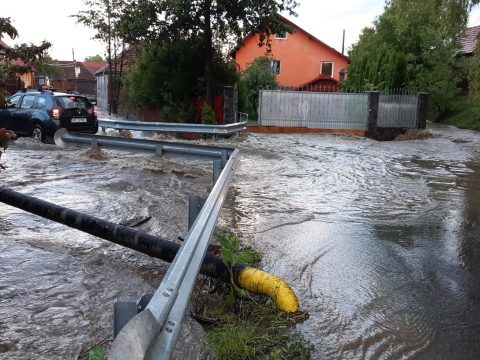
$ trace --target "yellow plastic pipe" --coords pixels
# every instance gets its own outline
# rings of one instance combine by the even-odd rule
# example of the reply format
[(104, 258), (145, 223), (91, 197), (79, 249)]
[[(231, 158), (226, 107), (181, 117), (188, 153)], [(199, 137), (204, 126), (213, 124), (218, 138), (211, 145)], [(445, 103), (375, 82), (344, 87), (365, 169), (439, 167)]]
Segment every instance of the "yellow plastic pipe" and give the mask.
[(241, 271), (238, 276), (238, 283), (242, 289), (267, 296), (274, 300), (276, 305), (279, 310), (290, 313), (298, 312), (299, 308), (299, 302), (297, 297), (291, 287), (282, 279), (278, 277), (257, 269), (247, 267)]

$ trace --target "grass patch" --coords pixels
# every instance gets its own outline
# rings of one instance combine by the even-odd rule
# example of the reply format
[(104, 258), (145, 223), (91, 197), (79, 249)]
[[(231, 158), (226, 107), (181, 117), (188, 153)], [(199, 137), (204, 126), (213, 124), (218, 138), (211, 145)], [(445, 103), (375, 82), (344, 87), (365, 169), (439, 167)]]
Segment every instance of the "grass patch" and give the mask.
[[(207, 323), (208, 339), (208, 347), (215, 359), (243, 360), (248, 359), (310, 359), (313, 346), (291, 327), (296, 323), (304, 320), (309, 316), (305, 313), (289, 314), (278, 312), (272, 300), (251, 294), (232, 285), (209, 279), (208, 290), (199, 291), (194, 305), (195, 317), (200, 318)], [(241, 246), (238, 236), (234, 234), (223, 234), (220, 239), (222, 261), (233, 265), (244, 264), (253, 264), (261, 260), (261, 255), (253, 249)]]
[(233, 302), (228, 301), (228, 296), (218, 294), (217, 305), (209, 310), (209, 315), (216, 319), (217, 325), (210, 328), (208, 332), (208, 346), (215, 358), (221, 360), (226, 359), (236, 360), (253, 359), (309, 359), (314, 347), (298, 333), (293, 330), (292, 326), (298, 321), (298, 317), (279, 312), (270, 300), (263, 303), (249, 299), (237, 299)]
[(480, 131), (480, 110), (472, 106), (467, 96), (458, 96), (453, 102), (451, 111), (446, 115), (441, 118), (437, 121), (442, 123), (455, 126), (459, 128)]
[(98, 346), (94, 346), (89, 352), (88, 357), (89, 360), (107, 360), (107, 355), (105, 351), (102, 347)]

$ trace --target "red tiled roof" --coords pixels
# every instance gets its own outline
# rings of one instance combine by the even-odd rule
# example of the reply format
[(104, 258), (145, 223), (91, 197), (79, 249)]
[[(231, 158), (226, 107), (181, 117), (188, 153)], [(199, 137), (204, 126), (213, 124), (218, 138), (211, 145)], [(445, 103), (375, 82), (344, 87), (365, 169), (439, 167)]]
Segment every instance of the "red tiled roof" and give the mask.
[[(128, 49), (124, 50), (124, 57), (122, 71), (123, 73), (127, 73), (131, 67), (133, 67), (137, 59), (139, 52), (139, 48), (135, 46), (130, 46)], [(97, 76), (110, 73), (110, 69), (108, 65), (109, 64), (106, 64), (103, 66), (94, 73)], [(117, 65), (117, 70), (119, 70), (120, 66), (119, 62)]]
[(459, 39), (460, 41), (461, 48), (458, 53), (461, 54), (467, 55), (469, 54), (473, 54), (476, 46), (477, 38), (480, 32), (480, 24), (479, 26), (471, 27), (472, 28), (467, 28), (463, 36)]
[(105, 62), (83, 62), (84, 67), (93, 74), (100, 69), (105, 65)]
[(314, 84), (320, 81), (326, 81), (334, 83), (332, 84), (336, 84), (339, 82), (335, 79), (327, 75), (320, 74), (319, 76), (312, 80), (306, 83), (299, 86), (298, 86), (299, 88), (306, 87), (310, 85)]
[[(63, 74), (62, 79), (52, 79), (55, 80), (71, 80), (75, 79), (74, 72), (74, 68), (73, 61), (58, 61), (59, 67)], [(76, 62), (75, 67), (80, 69), (80, 71), (75, 78), (78, 80), (96, 80), (95, 76), (84, 66), (82, 62)]]
[[(24, 67), (28, 65), (24, 62), (24, 61), (19, 58), (15, 59), (8, 62), (12, 65), (15, 65)], [(7, 45), (1, 38), (0, 41), (0, 48), (7, 49), (11, 49), (11, 46)]]
[(0, 47), (6, 49), (12, 48), (4, 42), (3, 41), (0, 37)]

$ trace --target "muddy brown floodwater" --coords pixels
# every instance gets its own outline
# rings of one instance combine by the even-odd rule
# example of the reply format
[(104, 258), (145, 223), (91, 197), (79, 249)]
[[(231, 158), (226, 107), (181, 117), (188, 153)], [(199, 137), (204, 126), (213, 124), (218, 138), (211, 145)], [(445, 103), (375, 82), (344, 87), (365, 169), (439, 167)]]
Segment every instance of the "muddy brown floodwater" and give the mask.
[[(310, 318), (297, 327), (315, 346), (314, 359), (480, 359), (480, 134), (432, 124), (433, 137), (422, 141), (378, 142), (356, 137), (305, 135), (250, 135), (219, 142), (240, 147), (241, 159), (218, 226), (238, 232), (244, 241), (264, 254), (261, 267), (284, 278), (293, 286)], [(94, 344), (111, 337), (112, 302), (117, 298), (135, 299), (157, 287), (166, 268), (164, 263), (4, 205), (0, 207), (0, 359), (74, 359)], [(176, 161), (112, 152), (99, 156), (88, 155), (85, 150), (63, 150), (22, 139), (4, 154), (9, 170), (0, 174), (2, 184), (31, 195), (117, 222), (140, 216), (152, 216), (151, 220), (140, 227), (144, 231), (173, 240), (186, 233), (188, 195), (208, 194), (211, 180), (211, 165), (203, 162)], [(198, 326), (188, 318), (177, 359), (204, 358), (205, 336)]]

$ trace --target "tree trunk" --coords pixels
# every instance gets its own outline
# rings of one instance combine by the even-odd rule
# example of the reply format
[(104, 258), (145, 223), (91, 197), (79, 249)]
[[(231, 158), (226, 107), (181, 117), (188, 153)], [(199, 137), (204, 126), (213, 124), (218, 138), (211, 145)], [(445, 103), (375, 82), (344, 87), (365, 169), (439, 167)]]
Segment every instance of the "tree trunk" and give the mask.
[(118, 74), (117, 68), (118, 66), (118, 57), (117, 48), (118, 50), (117, 38), (114, 34), (113, 36), (113, 51), (114, 49), (113, 61), (114, 67), (113, 74), (112, 79), (113, 77), (112, 90), (112, 100), (111, 98), (112, 106), (112, 112), (115, 116), (116, 115), (118, 111), (118, 106), (117, 102), (118, 96), (117, 92)]
[(107, 17), (108, 29), (107, 42), (108, 42), (107, 49), (107, 54), (108, 60), (107, 58), (109, 69), (107, 93), (108, 91), (107, 99), (109, 116), (112, 114), (112, 107), (113, 89), (112, 64), (113, 66), (112, 59), (112, 49), (111, 38), (112, 40), (111, 31), (111, 19), (110, 14), (111, 16), (110, 1), (107, 4)]
[(212, 39), (211, 16), (211, 10), (212, 0), (206, 0), (205, 5), (205, 9), (204, 13), (205, 15), (204, 42), (205, 50), (204, 48), (205, 60), (205, 95), (206, 101), (213, 109), (214, 105), (213, 82), (213, 71), (212, 67), (213, 59)]

